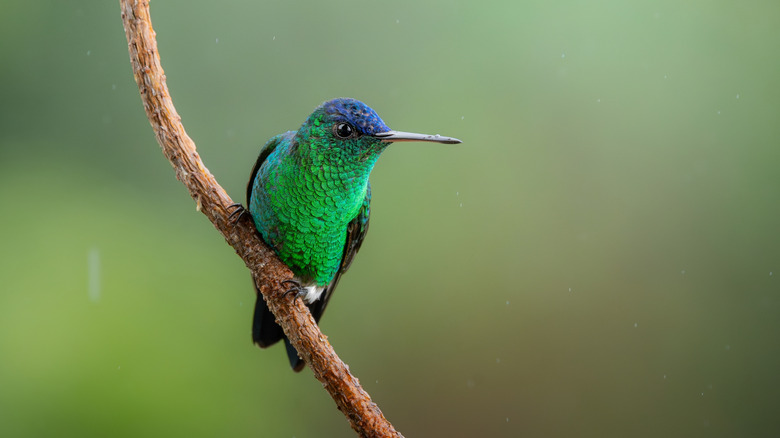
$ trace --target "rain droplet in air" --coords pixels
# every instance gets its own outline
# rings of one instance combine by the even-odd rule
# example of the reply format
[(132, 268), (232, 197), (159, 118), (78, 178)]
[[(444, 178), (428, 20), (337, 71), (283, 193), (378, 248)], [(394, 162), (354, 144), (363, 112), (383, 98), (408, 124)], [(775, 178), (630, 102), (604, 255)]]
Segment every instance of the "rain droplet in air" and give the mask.
[(216, 44), (220, 43), (219, 42), (219, 38), (216, 38), (215, 41)]
[(86, 52), (86, 56), (90, 56), (91, 54), (91, 50), (89, 50)]

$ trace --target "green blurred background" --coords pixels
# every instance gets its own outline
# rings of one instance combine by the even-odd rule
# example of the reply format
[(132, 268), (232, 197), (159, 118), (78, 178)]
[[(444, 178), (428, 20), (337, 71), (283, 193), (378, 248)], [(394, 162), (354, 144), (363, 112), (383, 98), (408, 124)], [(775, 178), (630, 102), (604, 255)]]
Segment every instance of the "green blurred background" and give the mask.
[[(173, 99), (207, 166), (235, 199), (243, 201), (246, 180), (261, 145), (274, 134), (297, 128), (316, 105), (332, 97), (351, 96), (369, 103), (393, 129), (459, 136), (464, 145), (398, 144), (386, 151), (373, 174), (372, 231), (322, 321), (322, 330), (396, 427), (408, 436), (780, 437), (780, 229), (780, 4), (776, 1), (563, 1), (491, 2), (268, 1), (203, 2), (156, 0), (151, 11)], [(161, 154), (144, 114), (132, 76), (117, 1), (4, 1), (0, 9), (0, 377), (0, 436), (205, 436), (344, 437), (353, 433), (311, 372), (291, 373), (281, 346), (262, 351), (252, 345), (249, 333), (254, 294), (246, 267), (195, 206)]]

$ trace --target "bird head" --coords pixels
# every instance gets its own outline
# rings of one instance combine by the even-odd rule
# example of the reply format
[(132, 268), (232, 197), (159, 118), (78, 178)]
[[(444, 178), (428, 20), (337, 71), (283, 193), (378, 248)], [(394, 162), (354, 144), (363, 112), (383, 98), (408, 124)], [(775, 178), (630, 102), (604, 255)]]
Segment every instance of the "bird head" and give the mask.
[(453, 144), (462, 142), (457, 139), (435, 135), (428, 135), (391, 130), (373, 109), (361, 101), (349, 98), (337, 98), (323, 103), (309, 116), (297, 133), (297, 139), (300, 145), (301, 140), (306, 140), (322, 153), (335, 152), (342, 156), (346, 153), (363, 161), (372, 158), (376, 159), (381, 152), (392, 142), (411, 141), (434, 142)]

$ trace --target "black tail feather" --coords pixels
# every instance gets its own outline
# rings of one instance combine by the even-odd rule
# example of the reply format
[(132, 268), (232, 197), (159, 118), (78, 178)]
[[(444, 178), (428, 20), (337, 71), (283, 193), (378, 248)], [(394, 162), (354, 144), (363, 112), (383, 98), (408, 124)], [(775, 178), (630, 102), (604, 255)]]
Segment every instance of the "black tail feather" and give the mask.
[(252, 335), (253, 342), (262, 348), (269, 347), (285, 337), (282, 329), (275, 321), (275, 317), (268, 308), (261, 294), (257, 292), (257, 295), (253, 318)]
[(287, 337), (285, 335), (284, 341), (290, 365), (295, 372), (299, 372), (305, 367), (305, 363), (299, 356), (297, 351), (291, 344)]
[(275, 318), (271, 311), (269, 310), (261, 293), (258, 292), (254, 311), (252, 331), (252, 341), (262, 348), (268, 347), (283, 339), (284, 341), (290, 365), (294, 371), (299, 372), (304, 368), (305, 363), (298, 355), (297, 351), (290, 343), (280, 326), (276, 323)]

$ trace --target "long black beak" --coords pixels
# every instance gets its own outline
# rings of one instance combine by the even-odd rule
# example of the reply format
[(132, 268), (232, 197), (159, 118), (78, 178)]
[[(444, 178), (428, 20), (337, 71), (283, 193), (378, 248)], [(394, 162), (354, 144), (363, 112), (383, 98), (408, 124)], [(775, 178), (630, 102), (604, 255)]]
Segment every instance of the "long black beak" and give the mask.
[(458, 144), (463, 142), (461, 140), (454, 138), (441, 136), (437, 134), (435, 135), (431, 135), (390, 130), (388, 131), (374, 134), (375, 137), (380, 139), (385, 142), (408, 142), (412, 141), (435, 142), (447, 144)]

